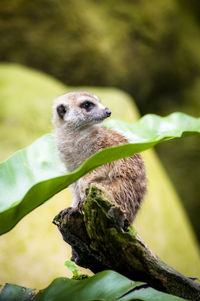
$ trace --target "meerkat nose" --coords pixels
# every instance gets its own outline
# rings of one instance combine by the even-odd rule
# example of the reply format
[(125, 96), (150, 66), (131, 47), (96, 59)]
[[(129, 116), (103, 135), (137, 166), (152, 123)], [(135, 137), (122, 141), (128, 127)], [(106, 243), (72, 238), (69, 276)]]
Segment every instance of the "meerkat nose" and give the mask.
[(106, 108), (105, 112), (108, 118), (111, 114), (111, 111), (107, 108)]

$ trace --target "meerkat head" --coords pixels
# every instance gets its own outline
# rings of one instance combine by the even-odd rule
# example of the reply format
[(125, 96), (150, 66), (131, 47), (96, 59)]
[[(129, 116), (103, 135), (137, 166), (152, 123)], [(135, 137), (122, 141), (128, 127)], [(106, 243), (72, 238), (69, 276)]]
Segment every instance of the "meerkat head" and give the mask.
[(81, 129), (82, 128), (88, 127), (94, 124), (102, 122), (103, 120), (111, 115), (111, 111), (106, 107), (102, 105), (98, 97), (88, 92), (82, 91), (77, 91), (73, 92), (70, 92), (59, 97), (54, 101), (53, 110), (53, 123), (57, 126), (64, 125), (69, 126), (75, 129), (77, 128)]

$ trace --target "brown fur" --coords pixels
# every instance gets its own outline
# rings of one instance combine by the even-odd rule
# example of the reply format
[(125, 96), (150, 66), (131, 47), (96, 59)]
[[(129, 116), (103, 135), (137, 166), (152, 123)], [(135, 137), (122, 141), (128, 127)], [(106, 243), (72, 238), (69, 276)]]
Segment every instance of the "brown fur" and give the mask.
[[(55, 100), (54, 111), (54, 123), (56, 126), (55, 137), (60, 156), (65, 163), (69, 173), (78, 167), (88, 158), (93, 154), (100, 150), (111, 146), (128, 143), (127, 139), (120, 134), (113, 130), (108, 129), (98, 124), (87, 124), (84, 119), (88, 119), (91, 123), (92, 114), (101, 118), (106, 108), (99, 104), (100, 102), (97, 97), (87, 92), (72, 92), (62, 96)], [(85, 190), (93, 183), (105, 188), (111, 196), (120, 206), (129, 222), (132, 222), (140, 206), (142, 200), (146, 191), (146, 181), (145, 168), (142, 160), (140, 154), (135, 154), (134, 156), (118, 160), (101, 166), (87, 174), (71, 185), (72, 194), (73, 194), (72, 206), (75, 207), (79, 205), (79, 203), (84, 201), (85, 197)], [(66, 120), (60, 120), (55, 111), (56, 107), (60, 104), (64, 104), (68, 106), (68, 112), (72, 110), (71, 115), (75, 120), (78, 113), (84, 122), (80, 121), (78, 125), (76, 121), (72, 122), (70, 118), (66, 116)], [(97, 106), (96, 111), (91, 110), (89, 113), (82, 112), (78, 100), (80, 96), (88, 98), (94, 102)], [(81, 126), (80, 122), (84, 124)]]

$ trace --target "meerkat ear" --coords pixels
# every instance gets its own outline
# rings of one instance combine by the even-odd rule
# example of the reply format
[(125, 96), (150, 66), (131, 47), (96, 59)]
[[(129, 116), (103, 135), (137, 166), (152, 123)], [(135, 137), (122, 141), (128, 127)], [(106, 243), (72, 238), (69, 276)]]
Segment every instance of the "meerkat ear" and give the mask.
[(60, 118), (63, 119), (64, 116), (67, 111), (67, 107), (63, 104), (59, 104), (61, 105), (58, 105), (56, 109), (57, 109), (57, 112)]

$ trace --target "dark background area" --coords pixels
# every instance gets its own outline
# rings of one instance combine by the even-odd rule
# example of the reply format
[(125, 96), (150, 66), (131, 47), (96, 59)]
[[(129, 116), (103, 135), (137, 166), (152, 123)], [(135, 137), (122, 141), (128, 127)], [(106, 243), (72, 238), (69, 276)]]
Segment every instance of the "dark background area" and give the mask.
[[(166, 115), (174, 111), (181, 111), (196, 116), (200, 116), (200, 2), (183, 0), (156, 0), (152, 2), (147, 0), (120, 0), (116, 1), (110, 0), (97, 1), (85, 0), (37, 0), (33, 1), (17, 0), (0, 0), (0, 61), (19, 63), (43, 71), (72, 86), (88, 85), (97, 86), (113, 86), (125, 90), (133, 96), (142, 114), (151, 113)], [(181, 198), (198, 237), (200, 240), (200, 226), (199, 211), (200, 191), (199, 187), (200, 177), (200, 138), (196, 136), (161, 144), (156, 149)]]

